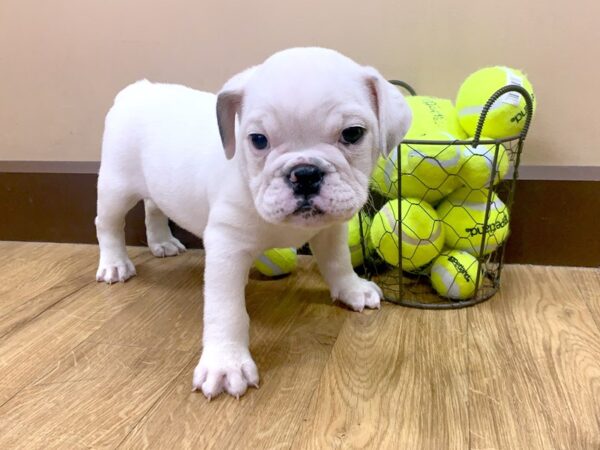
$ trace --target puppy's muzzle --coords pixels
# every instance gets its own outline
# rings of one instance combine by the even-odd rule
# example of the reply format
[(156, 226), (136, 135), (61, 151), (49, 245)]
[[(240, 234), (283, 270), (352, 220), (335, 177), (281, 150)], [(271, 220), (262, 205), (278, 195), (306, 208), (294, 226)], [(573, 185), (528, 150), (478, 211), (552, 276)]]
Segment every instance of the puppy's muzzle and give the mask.
[(325, 174), (322, 169), (314, 165), (302, 164), (292, 168), (287, 176), (287, 181), (292, 188), (294, 195), (306, 199), (308, 199), (318, 194)]

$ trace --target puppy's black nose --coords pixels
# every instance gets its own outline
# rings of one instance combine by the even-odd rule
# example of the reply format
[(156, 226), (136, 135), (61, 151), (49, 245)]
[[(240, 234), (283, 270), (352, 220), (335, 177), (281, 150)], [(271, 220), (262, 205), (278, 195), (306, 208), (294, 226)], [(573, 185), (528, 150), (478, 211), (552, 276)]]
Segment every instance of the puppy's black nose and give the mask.
[(306, 197), (318, 194), (325, 173), (319, 167), (312, 165), (304, 164), (293, 167), (287, 178), (292, 187), (294, 194), (301, 195)]

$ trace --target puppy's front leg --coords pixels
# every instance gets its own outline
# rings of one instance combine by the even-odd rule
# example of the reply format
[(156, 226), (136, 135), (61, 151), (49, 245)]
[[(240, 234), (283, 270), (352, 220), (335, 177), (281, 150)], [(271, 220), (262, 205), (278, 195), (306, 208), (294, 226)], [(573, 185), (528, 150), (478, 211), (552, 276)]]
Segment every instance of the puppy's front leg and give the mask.
[(194, 389), (200, 389), (209, 399), (224, 391), (236, 397), (244, 394), (249, 385), (258, 387), (259, 378), (258, 371), (249, 351), (249, 317), (246, 310), (244, 290), (247, 280), (249, 270), (254, 258), (249, 252), (240, 251), (240, 241), (208, 228), (204, 234), (205, 257), (203, 350), (200, 360), (194, 372), (193, 383)]
[(347, 242), (347, 224), (343, 223), (323, 230), (310, 241), (311, 250), (316, 258), (320, 270), (330, 288), (332, 298), (340, 301), (355, 311), (361, 311), (365, 308), (379, 308), (382, 295), (382, 291), (375, 283), (360, 278), (352, 268), (349, 248)]

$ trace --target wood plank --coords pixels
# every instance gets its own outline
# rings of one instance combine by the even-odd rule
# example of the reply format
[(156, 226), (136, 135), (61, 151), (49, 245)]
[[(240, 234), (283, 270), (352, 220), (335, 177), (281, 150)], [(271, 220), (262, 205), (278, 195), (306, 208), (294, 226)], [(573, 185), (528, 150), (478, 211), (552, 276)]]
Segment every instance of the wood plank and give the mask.
[(202, 255), (198, 251), (160, 261), (141, 248), (136, 260), (139, 276), (124, 284), (109, 286), (93, 282), (97, 251), (95, 247), (0, 242), (1, 263), (0, 325), (14, 323), (0, 343), (0, 448), (87, 448), (91, 447), (300, 448), (600, 448), (600, 270), (519, 266), (506, 266), (501, 292), (489, 302), (461, 311), (417, 311), (386, 304), (381, 311), (358, 314), (333, 306), (312, 259), (302, 258), (298, 272), (287, 278), (267, 281), (253, 273), (246, 293), (251, 320), (251, 349), (262, 374), (261, 389), (251, 390), (239, 401), (222, 395), (209, 403), (200, 393), (191, 393), (191, 376), (199, 355), (202, 300)]
[[(61, 254), (68, 254), (79, 251), (91, 250), (95, 247), (97, 252), (97, 246), (84, 246), (73, 244), (59, 244), (39, 242), (28, 243), (22, 242), (0, 241), (0, 248), (2, 251), (2, 257), (0, 260), (0, 267), (3, 279), (10, 280), (20, 272), (30, 270), (30, 277), (35, 275), (31, 269), (40, 263), (39, 259), (43, 259), (42, 264), (57, 264), (60, 260)], [(2, 293), (5, 294), (11, 291), (2, 285)], [(12, 281), (20, 283), (26, 281), (26, 276), (21, 279)], [(57, 253), (55, 258), (52, 254)]]
[(314, 263), (302, 258), (302, 263), (295, 274), (283, 280), (265, 281), (251, 281), (247, 290), (247, 301), (251, 322), (251, 350), (261, 373), (261, 386), (258, 391), (251, 389), (239, 402), (229, 397), (221, 396), (209, 403), (200, 393), (190, 393), (191, 376), (196, 360), (185, 369), (168, 394), (158, 403), (122, 444), (126, 449), (147, 446), (158, 448), (290, 448), (295, 434), (300, 425), (337, 335), (344, 321), (353, 313), (332, 304), (326, 287), (317, 272)]
[[(57, 282), (64, 279), (66, 275), (70, 274), (73, 266), (78, 264), (86, 266), (92, 263), (92, 258), (81, 257), (91, 252), (94, 246), (59, 245), (44, 243), (35, 244), (31, 247), (20, 247), (26, 244), (0, 242), (0, 251), (7, 249), (8, 255), (2, 252), (2, 258), (0, 294), (3, 304), (9, 311), (12, 306), (22, 301), (23, 293), (30, 297), (34, 296), (50, 287)], [(73, 258), (67, 262), (63, 260)]]
[(162, 351), (146, 348), (100, 344), (84, 342), (59, 361), (47, 375), (22, 391), (0, 409), (0, 420), (3, 430), (0, 434), (0, 448), (114, 448), (127, 434), (133, 426), (162, 395), (169, 383), (193, 357), (192, 352)]
[(8, 268), (12, 267), (15, 263), (15, 259), (20, 258), (24, 261), (31, 255), (39, 251), (40, 248), (46, 244), (39, 242), (2, 241), (0, 241), (0, 247), (2, 258), (0, 258), (0, 270), (4, 277), (4, 271)]
[(578, 269), (571, 269), (569, 273), (572, 275), (572, 282), (590, 311), (598, 327), (600, 328), (600, 268), (580, 268)]
[(597, 401), (600, 396), (600, 332), (589, 311), (573, 284), (570, 270), (563, 268), (509, 266), (505, 269), (502, 290), (495, 299), (469, 310), (469, 371), (471, 442), (472, 448), (600, 448), (600, 407)]
[(455, 448), (462, 449), (468, 447), (468, 403), (467, 388), (466, 311), (425, 311), (384, 304), (383, 310), (350, 317), (341, 331), (300, 430), (294, 441), (294, 448), (371, 448), (375, 449), (422, 448), (430, 449)]
[(81, 300), (82, 307), (71, 311), (60, 311), (46, 312), (23, 327), (3, 339), (0, 348), (0, 405), (4, 404), (17, 393), (40, 377), (54, 365), (66, 353), (72, 350), (100, 325), (90, 317), (89, 310)]
[[(34, 247), (32, 252), (26, 251), (24, 256), (18, 258), (23, 260), (17, 262), (8, 270), (4, 271), (0, 283), (0, 297), (2, 301), (2, 307), (0, 311), (0, 337), (4, 336), (32, 319), (64, 298), (87, 285), (94, 283), (97, 264), (98, 251), (97, 246), (66, 244), (41, 244)], [(129, 252), (135, 264), (139, 264), (152, 257), (148, 250), (141, 247), (129, 248)], [(4, 243), (0, 243), (0, 249), (4, 247)]]
[[(25, 324), (4, 337), (0, 346), (0, 406), (23, 388), (42, 376), (64, 355), (82, 342), (109, 320), (132, 303), (142, 302), (155, 285), (168, 280), (172, 273), (163, 269), (164, 264), (178, 264), (169, 258), (163, 260), (152, 257), (138, 267), (139, 272), (143, 272), (146, 276), (135, 277), (126, 283), (111, 286), (97, 282), (92, 278), (86, 286), (72, 293)], [(193, 258), (195, 255), (184, 255), (180, 258)], [(154, 279), (154, 284), (149, 281)]]

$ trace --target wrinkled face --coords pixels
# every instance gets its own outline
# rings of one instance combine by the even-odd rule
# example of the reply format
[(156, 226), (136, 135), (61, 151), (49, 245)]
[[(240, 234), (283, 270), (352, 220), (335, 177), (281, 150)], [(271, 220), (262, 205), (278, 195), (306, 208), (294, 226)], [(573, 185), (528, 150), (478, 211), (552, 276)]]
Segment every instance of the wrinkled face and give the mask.
[[(314, 49), (296, 49), (277, 54), (245, 76), (239, 97), (220, 95), (219, 100), (230, 98), (239, 121), (235, 135), (235, 157), (239, 158), (258, 212), (267, 222), (305, 227), (318, 227), (350, 219), (366, 202), (369, 176), (382, 144), (382, 133), (379, 116), (380, 100), (374, 80), (368, 77), (364, 68), (335, 52), (323, 53)], [(222, 136), (227, 133), (222, 124), (224, 115), (219, 116)], [(223, 138), (227, 152), (227, 138)]]
[[(306, 92), (295, 102), (278, 101), (277, 95), (260, 95), (259, 99), (249, 95), (249, 103), (252, 107), (244, 108), (240, 125), (238, 149), (244, 152), (249, 185), (259, 214), (266, 220), (273, 223), (287, 223), (299, 225), (321, 225), (331, 222), (349, 220), (367, 200), (368, 177), (372, 168), (374, 151), (377, 147), (375, 140), (376, 117), (369, 103), (365, 87), (362, 100), (356, 95), (331, 95), (327, 92), (321, 92), (319, 96)], [(311, 97), (318, 101), (305, 101)]]

